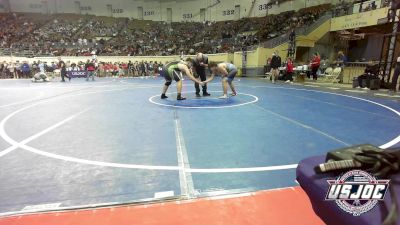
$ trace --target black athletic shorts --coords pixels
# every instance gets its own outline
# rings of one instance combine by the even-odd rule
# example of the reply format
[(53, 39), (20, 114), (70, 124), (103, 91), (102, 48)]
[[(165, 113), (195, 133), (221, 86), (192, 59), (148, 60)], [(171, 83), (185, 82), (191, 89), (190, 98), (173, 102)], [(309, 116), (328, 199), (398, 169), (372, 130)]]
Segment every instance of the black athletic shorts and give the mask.
[(183, 76), (182, 78), (182, 72), (180, 70), (164, 68), (163, 70), (165, 74), (165, 80), (169, 82), (173, 82), (171, 81), (174, 80), (177, 82), (181, 80), (182, 80)]

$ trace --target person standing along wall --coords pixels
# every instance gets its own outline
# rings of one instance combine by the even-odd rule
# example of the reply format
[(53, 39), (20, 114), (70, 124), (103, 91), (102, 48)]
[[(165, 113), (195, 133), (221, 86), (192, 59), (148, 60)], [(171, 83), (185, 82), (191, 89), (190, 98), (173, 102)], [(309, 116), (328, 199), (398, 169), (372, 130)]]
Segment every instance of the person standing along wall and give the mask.
[(311, 65), (311, 74), (313, 78), (313, 80), (317, 81), (318, 75), (317, 73), (320, 66), (320, 64), (321, 60), (319, 55), (318, 53), (314, 53), (313, 60), (312, 58)]
[(127, 64), (128, 70), (128, 77), (133, 76), (134, 73), (132, 72), (134, 71), (133, 68), (133, 64), (129, 59), (129, 63)]
[(6, 77), (6, 70), (7, 68), (5, 60), (3, 63), (0, 63), (0, 78), (5, 77)]
[(344, 51), (339, 51), (338, 54), (337, 59), (335, 63), (336, 63), (337, 67), (340, 67), (341, 68), (341, 72), (338, 78), (339, 79), (339, 83), (343, 83), (343, 80), (344, 68), (348, 61), (348, 60), (344, 53), (342, 52)]
[(282, 61), (281, 63), (281, 58), (278, 53), (278, 51), (275, 51), (272, 56), (271, 63), (271, 79), (272, 83), (275, 83), (276, 80), (279, 75), (279, 66), (280, 68)]
[(18, 79), (18, 75), (15, 71), (15, 67), (13, 62), (12, 62), (7, 66), (7, 70), (8, 69), (10, 74), (14, 79)]
[[(58, 66), (60, 70), (61, 76), (61, 82), (65, 82), (65, 78), (66, 76), (69, 80), (70, 81), (71, 81), (71, 77), (67, 75), (66, 65), (64, 61), (60, 60), (62, 59), (60, 57), (59, 60)], [(39, 67), (40, 69), (40, 66)]]
[(289, 58), (291, 57), (287, 58), (286, 67), (286, 72), (285, 77), (286, 83), (292, 83), (293, 81), (294, 66), (291, 58)]
[(143, 79), (146, 75), (146, 65), (144, 61), (143, 60), (140, 64), (140, 75)]
[(32, 75), (29, 74), (31, 74), (31, 70), (29, 65), (28, 62), (25, 61), (25, 63), (24, 61), (21, 67), (21, 70), (24, 77), (24, 78), (28, 78)]
[(90, 76), (91, 77), (93, 82), (94, 80), (94, 76), (95, 70), (96, 68), (94, 63), (88, 59), (85, 65), (85, 69), (87, 72), (86, 77), (86, 81), (89, 81)]
[(153, 61), (150, 61), (148, 65), (149, 76), (155, 78), (154, 73), (154, 66)]
[(18, 79), (19, 78), (22, 76), (21, 63), (17, 60), (15, 64), (14, 65), (15, 69), (15, 73)]
[(396, 92), (397, 90), (397, 86), (398, 80), (400, 73), (400, 55), (397, 59), (396, 65), (392, 79), (392, 83), (391, 87), (392, 91)]

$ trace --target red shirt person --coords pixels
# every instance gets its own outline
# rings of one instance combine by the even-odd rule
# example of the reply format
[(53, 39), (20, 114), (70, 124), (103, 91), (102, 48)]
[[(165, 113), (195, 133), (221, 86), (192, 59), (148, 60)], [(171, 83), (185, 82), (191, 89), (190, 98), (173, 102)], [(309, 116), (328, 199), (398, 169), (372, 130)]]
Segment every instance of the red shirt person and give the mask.
[(314, 53), (313, 60), (312, 58), (311, 65), (311, 74), (313, 78), (313, 80), (317, 80), (317, 73), (320, 66), (321, 60), (321, 59), (318, 53)]
[(286, 68), (286, 72), (285, 77), (286, 83), (292, 82), (293, 80), (294, 66), (291, 58), (289, 58), (287, 59)]
[(287, 72), (289, 73), (293, 73), (294, 71), (294, 66), (291, 58), (288, 58), (287, 61)]

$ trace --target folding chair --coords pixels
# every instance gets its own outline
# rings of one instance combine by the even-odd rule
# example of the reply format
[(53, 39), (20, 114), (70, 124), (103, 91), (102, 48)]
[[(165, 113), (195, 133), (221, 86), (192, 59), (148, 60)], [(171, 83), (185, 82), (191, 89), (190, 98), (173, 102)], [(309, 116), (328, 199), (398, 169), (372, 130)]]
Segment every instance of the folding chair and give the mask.
[(324, 77), (324, 81), (328, 81), (332, 79), (333, 77), (333, 69), (332, 67), (328, 67), (325, 71), (323, 75)]
[(304, 66), (297, 66), (296, 69), (295, 78), (295, 82), (300, 83), (304, 83), (306, 78), (306, 72), (308, 68)]
[(339, 67), (338, 67), (334, 69), (332, 74), (333, 78), (333, 83), (339, 83), (339, 77), (342, 71), (343, 70)]

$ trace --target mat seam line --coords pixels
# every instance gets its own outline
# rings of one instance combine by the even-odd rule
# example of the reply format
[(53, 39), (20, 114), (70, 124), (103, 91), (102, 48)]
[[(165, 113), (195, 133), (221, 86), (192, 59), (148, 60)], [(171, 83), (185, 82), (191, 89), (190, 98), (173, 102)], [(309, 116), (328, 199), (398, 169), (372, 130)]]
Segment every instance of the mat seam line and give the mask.
[(351, 145), (337, 138), (322, 131), (308, 125), (304, 124), (300, 122), (285, 116), (281, 115), (256, 104), (252, 104), (255, 106), (260, 109), (261, 109), (266, 112), (276, 116), (287, 121), (295, 124), (302, 127), (313, 131), (321, 135), (337, 142), (342, 144), (346, 146), (350, 146)]
[(190, 198), (194, 196), (194, 187), (192, 175), (190, 171), (188, 171), (188, 169), (190, 170), (190, 165), (187, 152), (180, 121), (177, 115), (177, 113), (175, 110), (174, 114), (175, 130), (177, 151), (178, 165), (181, 169), (179, 172), (180, 182), (181, 194), (186, 196)]

